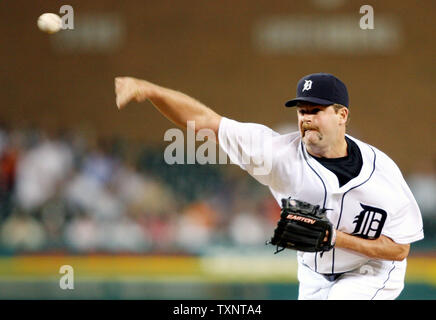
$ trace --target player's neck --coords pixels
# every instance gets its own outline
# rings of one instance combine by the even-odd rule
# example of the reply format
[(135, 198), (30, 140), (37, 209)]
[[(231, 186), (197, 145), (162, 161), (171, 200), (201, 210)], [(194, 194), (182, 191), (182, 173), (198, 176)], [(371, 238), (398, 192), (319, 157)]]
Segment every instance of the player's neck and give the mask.
[(345, 137), (343, 137), (343, 139), (338, 140), (337, 143), (328, 145), (328, 146), (323, 147), (314, 145), (306, 145), (306, 149), (309, 154), (316, 157), (323, 158), (339, 158), (344, 157), (348, 155), (347, 150), (347, 143), (345, 139)]

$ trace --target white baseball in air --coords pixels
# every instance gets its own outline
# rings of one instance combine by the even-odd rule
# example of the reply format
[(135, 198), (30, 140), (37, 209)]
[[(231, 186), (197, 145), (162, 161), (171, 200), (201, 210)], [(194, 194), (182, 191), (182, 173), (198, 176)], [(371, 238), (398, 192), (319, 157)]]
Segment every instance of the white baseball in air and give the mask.
[(62, 20), (57, 14), (51, 13), (44, 13), (38, 18), (37, 23), (38, 28), (42, 31), (46, 33), (52, 34), (58, 32), (62, 27)]

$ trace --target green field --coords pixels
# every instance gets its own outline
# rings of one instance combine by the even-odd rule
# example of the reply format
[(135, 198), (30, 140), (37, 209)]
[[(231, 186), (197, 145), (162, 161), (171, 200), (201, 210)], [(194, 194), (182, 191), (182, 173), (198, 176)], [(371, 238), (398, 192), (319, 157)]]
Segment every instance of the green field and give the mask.
[[(296, 276), (296, 260), (294, 255), (273, 256), (220, 256), (198, 257), (176, 256), (126, 256), (120, 255), (112, 256), (98, 255), (86, 256), (39, 255), (35, 256), (0, 257), (0, 299), (268, 299), (297, 299), (298, 287)], [(405, 288), (399, 299), (436, 299), (436, 262), (435, 258), (413, 257), (408, 259), (408, 269)], [(63, 274), (58, 273), (61, 265), (71, 265), (74, 270), (74, 290), (61, 290), (59, 283)]]

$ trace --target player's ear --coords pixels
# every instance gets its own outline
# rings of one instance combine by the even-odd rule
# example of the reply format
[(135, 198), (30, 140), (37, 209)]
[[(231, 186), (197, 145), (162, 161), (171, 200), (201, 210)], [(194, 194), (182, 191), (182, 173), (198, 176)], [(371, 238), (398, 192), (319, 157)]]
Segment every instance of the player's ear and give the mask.
[(348, 118), (349, 112), (348, 108), (344, 107), (343, 107), (337, 111), (340, 117), (340, 123), (342, 124), (346, 124), (348, 122)]

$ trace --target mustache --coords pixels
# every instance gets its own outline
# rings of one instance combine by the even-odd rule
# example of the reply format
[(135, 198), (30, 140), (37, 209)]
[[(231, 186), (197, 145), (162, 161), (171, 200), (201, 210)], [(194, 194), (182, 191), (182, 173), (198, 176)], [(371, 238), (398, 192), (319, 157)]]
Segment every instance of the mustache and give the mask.
[(318, 131), (318, 127), (312, 125), (307, 123), (303, 123), (302, 126), (301, 125), (303, 131), (310, 130), (314, 130)]

